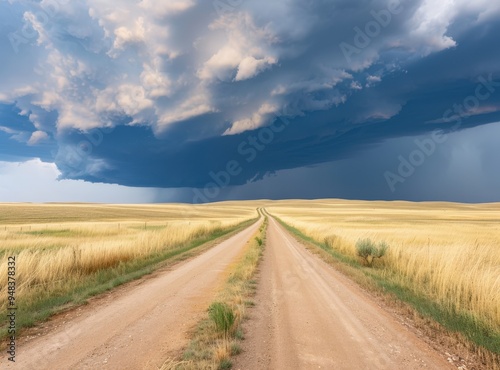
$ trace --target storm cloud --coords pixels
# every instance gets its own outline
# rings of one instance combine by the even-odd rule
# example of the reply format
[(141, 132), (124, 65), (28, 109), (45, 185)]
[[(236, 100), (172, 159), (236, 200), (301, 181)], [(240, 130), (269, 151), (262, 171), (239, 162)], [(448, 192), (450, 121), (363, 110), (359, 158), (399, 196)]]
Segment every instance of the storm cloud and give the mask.
[[(342, 161), (357, 161), (366, 153), (387, 153), (387, 145), (399, 149), (390, 156), (380, 154), (378, 180), (386, 183), (384, 174), (388, 171), (399, 177), (397, 158), (405, 154), (402, 143), (414, 142), (413, 137), (428, 137), (435, 133), (470, 132), (471, 128), (500, 121), (500, 4), (489, 1), (363, 1), (341, 0), (301, 1), (222, 1), (173, 0), (163, 2), (82, 0), (4, 1), (0, 5), (0, 161), (20, 162), (36, 158), (56, 165), (61, 178), (138, 187), (211, 189), (245, 185), (240, 196), (252, 197), (249, 183), (267, 181), (270, 195), (282, 186), (270, 180), (275, 174), (317, 166), (333, 166), (338, 176), (349, 173)], [(294, 197), (335, 196), (370, 198), (419, 198), (417, 189), (394, 195), (386, 185), (379, 193), (351, 187), (352, 192), (307, 190), (292, 192)], [(500, 157), (499, 150), (489, 148), (478, 155), (484, 161)], [(231, 187), (212, 196), (205, 194), (202, 200), (213, 200), (232, 193)], [(365, 160), (368, 170), (374, 167), (371, 160)]]

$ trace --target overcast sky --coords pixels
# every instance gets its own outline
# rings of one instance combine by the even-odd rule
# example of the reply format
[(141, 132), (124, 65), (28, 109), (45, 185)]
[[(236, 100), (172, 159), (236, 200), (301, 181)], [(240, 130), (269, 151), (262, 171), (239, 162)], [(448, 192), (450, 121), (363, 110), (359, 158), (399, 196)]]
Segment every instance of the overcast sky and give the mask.
[(320, 198), (442, 200), (470, 202), (500, 201), (500, 40), (500, 2), (487, 0), (410, 0), (406, 1), (304, 0), (195, 0), (143, 1), (65, 0), (19, 1), (0, 1), (0, 201), (185, 202), (203, 202), (227, 199), (284, 198)]

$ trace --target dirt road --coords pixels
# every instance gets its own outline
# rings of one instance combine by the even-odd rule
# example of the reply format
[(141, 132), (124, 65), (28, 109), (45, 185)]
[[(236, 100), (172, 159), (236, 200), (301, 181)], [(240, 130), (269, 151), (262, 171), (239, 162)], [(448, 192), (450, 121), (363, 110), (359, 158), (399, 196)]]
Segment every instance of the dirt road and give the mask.
[(2, 365), (2, 369), (49, 369), (53, 370), (98, 369), (136, 370), (143, 369), (157, 369), (168, 355), (178, 351), (187, 343), (186, 330), (190, 329), (203, 315), (224, 275), (223, 271), (238, 256), (247, 241), (262, 223), (258, 222), (195, 258), (181, 263), (170, 271), (165, 272), (123, 291), (111, 300), (103, 304), (91, 305), (83, 308), (80, 315), (45, 335), (18, 347), (15, 364)]
[(234, 369), (252, 370), (257, 369), (357, 369), (406, 369), (452, 369), (451, 365), (414, 334), (408, 330), (353, 283), (303, 247), (280, 225), (271, 218), (268, 229), (266, 250), (261, 266), (260, 279), (256, 300), (257, 305), (250, 314), (250, 319), (247, 323), (243, 345), (244, 352), (236, 359)]

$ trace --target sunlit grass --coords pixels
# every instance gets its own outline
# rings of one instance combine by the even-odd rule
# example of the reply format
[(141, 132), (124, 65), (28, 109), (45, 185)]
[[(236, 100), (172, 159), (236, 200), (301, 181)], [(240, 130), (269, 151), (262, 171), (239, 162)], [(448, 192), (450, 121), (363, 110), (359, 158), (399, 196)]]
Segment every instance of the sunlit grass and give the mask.
[[(50, 313), (50, 308), (73, 301), (80, 296), (84, 297), (93, 292), (98, 293), (108, 281), (113, 285), (120, 283), (121, 277), (139, 270), (147, 271), (147, 267), (182, 252), (233, 229), (243, 222), (257, 217), (256, 207), (232, 203), (198, 206), (176, 205), (129, 206), (63, 205), (0, 205), (5, 224), (0, 226), (0, 315), (4, 315), (7, 307), (7, 261), (10, 256), (16, 256), (16, 303), (21, 313), (20, 326), (29, 325)], [(22, 217), (29, 211), (42, 218), (44, 223), (21, 223)], [(88, 215), (90, 221), (67, 221), (65, 216), (77, 214), (79, 210)], [(92, 211), (97, 212), (100, 221), (92, 220)], [(144, 218), (136, 219), (139, 214)]]
[(389, 246), (386, 256), (376, 262), (372, 273), (383, 279), (407, 288), (416, 294), (437, 303), (443, 310), (472, 318), (480, 327), (500, 334), (500, 204), (471, 205), (444, 203), (373, 202), (326, 200), (322, 201), (283, 201), (268, 207), (268, 211), (314, 240), (354, 260), (358, 259), (355, 246), (359, 239), (369, 238), (375, 242), (385, 241)]

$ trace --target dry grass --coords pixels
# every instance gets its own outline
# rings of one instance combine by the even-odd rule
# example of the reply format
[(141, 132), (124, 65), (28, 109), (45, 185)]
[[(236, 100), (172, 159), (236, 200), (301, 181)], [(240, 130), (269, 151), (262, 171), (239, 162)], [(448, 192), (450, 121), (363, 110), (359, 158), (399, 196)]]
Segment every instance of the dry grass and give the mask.
[(0, 203), (0, 230), (6, 227), (7, 229), (36, 224), (42, 226), (47, 223), (96, 222), (105, 222), (114, 223), (122, 221), (162, 222), (173, 219), (196, 220), (203, 220), (209, 218), (227, 218), (231, 216), (237, 217), (254, 212), (263, 202), (223, 202), (197, 205), (177, 204), (120, 205), (90, 204), (69, 204), (65, 203), (57, 204), (34, 204)]
[[(132, 266), (140, 261), (153, 260), (194, 242), (231, 228), (244, 221), (258, 216), (253, 203), (241, 203), (229, 202), (202, 206), (173, 205), (123, 206), (73, 205), (0, 205), (0, 244), (0, 315), (5, 313), (7, 302), (7, 261), (9, 256), (16, 256), (16, 303), (22, 309), (27, 309), (39, 301), (63, 296), (77, 289), (97, 276), (105, 271), (130, 272)], [(26, 217), (34, 223), (21, 223)], [(88, 221), (73, 221), (84, 216)]]
[(267, 224), (267, 219), (247, 244), (240, 259), (228, 269), (229, 276), (226, 283), (219, 292), (211, 308), (215, 304), (222, 305), (228, 308), (234, 316), (234, 322), (231, 328), (224, 332), (218, 330), (214, 321), (207, 317), (200, 322), (194, 333), (190, 344), (184, 353), (184, 361), (175, 361), (170, 359), (163, 365), (162, 370), (226, 369), (231, 368), (231, 356), (238, 354), (241, 350), (239, 343), (242, 337), (241, 323), (245, 316), (245, 307), (255, 290), (255, 281), (251, 280), (255, 275), (265, 244), (265, 236)]
[(500, 332), (500, 204), (471, 205), (443, 203), (371, 202), (326, 200), (322, 201), (288, 201), (278, 202), (267, 208), (269, 212), (313, 239), (345, 255), (356, 258), (355, 244), (358, 239), (369, 238), (375, 242), (386, 241), (391, 248), (378, 266), (377, 271), (382, 276), (412, 289), (415, 293), (426, 296), (451, 312), (465, 313), (472, 316), (492, 331)]

